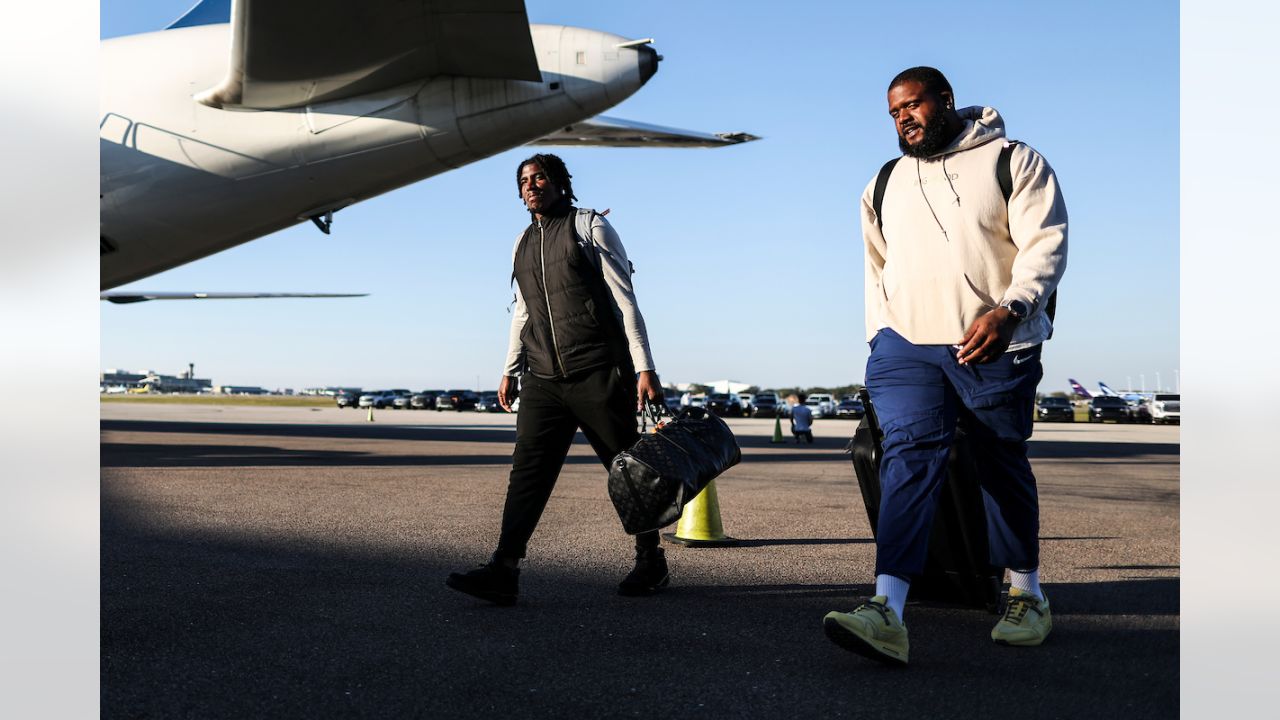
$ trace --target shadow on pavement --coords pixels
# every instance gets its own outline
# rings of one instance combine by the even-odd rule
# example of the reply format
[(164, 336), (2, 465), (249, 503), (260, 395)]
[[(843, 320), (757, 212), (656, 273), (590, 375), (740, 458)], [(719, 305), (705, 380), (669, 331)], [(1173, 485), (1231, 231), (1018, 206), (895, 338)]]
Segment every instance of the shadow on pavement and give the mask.
[(194, 434), (353, 439), (421, 440), (453, 442), (503, 442), (514, 445), (515, 428), (497, 428), (490, 426), (462, 425), (441, 426), (437, 425), (380, 425), (376, 423), (356, 424), (219, 423), (211, 422), (129, 420), (102, 420), (99, 427), (102, 431)]
[[(542, 563), (525, 567), (519, 606), (499, 609), (446, 590), (441, 582), (449, 571), (470, 568), (477, 558), (461, 558), (427, 545), (408, 552), (361, 552), (338, 537), (315, 540), (170, 529), (117, 493), (108, 479), (103, 486), (101, 513), (101, 710), (103, 717), (431, 717), (684, 717), (698, 713), (716, 717), (1096, 717), (1119, 712), (1128, 719), (1175, 717), (1178, 707), (1177, 579), (1047, 586), (1059, 620), (1049, 644), (1037, 649), (998, 648), (988, 641), (991, 617), (982, 611), (912, 608), (912, 665), (907, 671), (890, 671), (831, 645), (822, 634), (820, 618), (870, 588), (845, 584), (680, 586), (679, 569), (684, 548), (668, 550), (677, 584), (655, 598), (617, 598), (613, 587), (624, 568), (606, 570)], [(1010, 692), (1010, 677), (1035, 677), (1034, 692)], [(776, 545), (803, 541), (761, 540)]]
[[(297, 449), (247, 445), (231, 445), (115, 443), (100, 443), (100, 467), (215, 467), (312, 466), (330, 467), (359, 466), (510, 465), (512, 457), (510, 453), (503, 455), (444, 455), (427, 453), (410, 455), (391, 455), (353, 451)], [(595, 456), (570, 455), (565, 464), (601, 464)]]

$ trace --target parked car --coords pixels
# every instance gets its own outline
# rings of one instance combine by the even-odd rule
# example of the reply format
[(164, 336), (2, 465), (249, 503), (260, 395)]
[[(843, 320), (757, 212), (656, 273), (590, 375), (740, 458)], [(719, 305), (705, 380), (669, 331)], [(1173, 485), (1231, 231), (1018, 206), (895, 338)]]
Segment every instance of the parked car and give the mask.
[(860, 419), (865, 413), (865, 409), (861, 400), (857, 395), (847, 395), (841, 399), (836, 409), (836, 417), (848, 417), (854, 419)]
[(755, 395), (750, 393), (741, 393), (737, 393), (742, 406), (744, 417), (749, 417), (753, 414), (754, 406), (754, 399)]
[(360, 396), (358, 403), (359, 408), (368, 408), (383, 409), (391, 406), (397, 396), (393, 391), (385, 390), (378, 390), (376, 391), (371, 391)]
[(1158, 424), (1180, 424), (1180, 394), (1174, 393), (1155, 393), (1150, 404), (1151, 422)]
[(673, 414), (677, 413), (682, 409), (681, 402), (681, 393), (677, 390), (670, 388), (664, 388), (664, 403), (668, 411)]
[(474, 391), (466, 390), (449, 390), (437, 397), (436, 404), (436, 411), (450, 410), (461, 411), (475, 409), (479, 396)]
[(1130, 422), (1148, 424), (1153, 422), (1150, 401), (1146, 398), (1126, 398), (1129, 408)]
[(505, 412), (499, 402), (497, 392), (486, 392), (480, 394), (475, 406), (476, 412)]
[(805, 405), (809, 406), (815, 418), (823, 418), (832, 416), (836, 414), (836, 404), (831, 394), (815, 393), (806, 398)]
[(341, 391), (336, 394), (335, 398), (338, 409), (349, 407), (356, 408), (359, 401), (359, 394), (353, 392)]
[(435, 409), (436, 398), (444, 391), (436, 390), (425, 390), (413, 395), (410, 400), (410, 409), (417, 409), (430, 410)]
[(696, 394), (689, 397), (689, 407), (705, 407), (707, 398), (706, 394)]
[(743, 416), (742, 402), (736, 393), (711, 393), (706, 400), (706, 407), (713, 413), (719, 416), (726, 417), (739, 417)]
[(1120, 423), (1128, 422), (1130, 418), (1128, 403), (1122, 398), (1114, 396), (1099, 396), (1091, 399), (1089, 405), (1089, 422), (1104, 422), (1110, 420)]
[(752, 417), (773, 417), (778, 414), (780, 402), (775, 392), (761, 392), (756, 394), (753, 400), (753, 404)]
[(413, 396), (410, 392), (405, 394), (397, 394), (392, 403), (393, 409), (411, 409), (411, 400)]
[(1074, 408), (1068, 398), (1057, 396), (1047, 396), (1040, 399), (1036, 405), (1036, 419), (1042, 421), (1054, 421), (1075, 422)]

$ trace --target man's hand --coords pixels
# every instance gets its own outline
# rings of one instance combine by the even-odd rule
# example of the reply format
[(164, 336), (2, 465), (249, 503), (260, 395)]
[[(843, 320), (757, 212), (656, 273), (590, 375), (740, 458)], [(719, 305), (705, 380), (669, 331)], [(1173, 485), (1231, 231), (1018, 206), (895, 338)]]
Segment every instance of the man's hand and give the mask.
[(517, 378), (512, 376), (503, 376), (499, 382), (498, 395), (498, 399), (501, 406), (508, 412), (512, 412), (511, 406), (515, 401), (519, 394), (519, 387)]
[(961, 342), (961, 347), (957, 353), (959, 364), (979, 364), (992, 362), (1000, 357), (1007, 349), (1018, 321), (1010, 316), (1009, 309), (998, 307), (980, 316), (971, 324)]
[(651, 400), (660, 404), (664, 402), (664, 396), (657, 373), (654, 371), (644, 371), (639, 373), (637, 380), (637, 409), (643, 409), (646, 400)]

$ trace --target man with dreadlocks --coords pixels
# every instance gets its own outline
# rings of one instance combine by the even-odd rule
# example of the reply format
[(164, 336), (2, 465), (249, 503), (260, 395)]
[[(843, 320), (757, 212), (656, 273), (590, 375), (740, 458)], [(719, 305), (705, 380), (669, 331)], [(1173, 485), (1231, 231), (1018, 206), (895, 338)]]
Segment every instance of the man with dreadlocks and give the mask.
[(1043, 157), (1025, 144), (1006, 142), (1003, 118), (990, 107), (956, 108), (952, 87), (937, 69), (916, 66), (901, 73), (890, 82), (887, 100), (903, 156), (889, 162), (863, 192), (861, 212), (864, 244), (866, 335), (871, 347), (864, 378), (883, 431), (880, 479), (882, 493), (876, 539), (875, 596), (852, 612), (832, 612), (823, 619), (826, 635), (842, 647), (883, 662), (906, 664), (908, 655), (907, 629), (901, 620), (911, 578), (923, 572), (934, 515), (957, 423), (963, 426), (972, 445), (985, 506), (991, 565), (1011, 570), (1008, 610), (990, 633), (995, 643), (1039, 646), (1051, 629), (1049, 602), (1038, 581), (1038, 495), (1027, 452), (1036, 387), (1042, 375), (1041, 346), (1053, 330), (1049, 306), (1066, 264), (1067, 212), (1055, 175)]
[[(521, 162), (517, 169), (518, 192), (532, 220), (517, 240), (513, 253), (515, 300), (506, 365), (498, 387), (499, 402), (507, 411), (520, 396), (516, 443), (497, 549), (488, 562), (469, 572), (451, 574), (445, 582), (450, 588), (501, 605), (515, 604), (518, 592), (519, 563), (548, 500), (577, 430), (581, 428), (606, 469), (617, 454), (638, 440), (635, 411), (646, 400), (663, 402), (663, 394), (649, 347), (644, 321), (637, 307), (631, 280), (632, 267), (616, 232), (599, 212), (575, 208), (571, 176), (559, 156), (539, 153)], [(636, 564), (618, 587), (619, 594), (631, 596), (651, 595), (670, 583), (667, 566), (657, 530), (636, 535)]]

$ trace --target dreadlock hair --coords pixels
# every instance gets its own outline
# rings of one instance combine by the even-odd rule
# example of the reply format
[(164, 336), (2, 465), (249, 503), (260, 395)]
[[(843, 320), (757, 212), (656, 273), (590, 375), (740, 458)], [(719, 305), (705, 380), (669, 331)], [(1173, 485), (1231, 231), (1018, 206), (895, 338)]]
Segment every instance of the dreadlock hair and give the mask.
[(940, 95), (944, 92), (955, 96), (951, 86), (943, 74), (937, 69), (926, 66), (918, 66), (904, 70), (894, 77), (889, 85), (888, 90), (907, 82), (920, 82), (925, 91), (935, 95)]
[(538, 153), (520, 162), (517, 167), (516, 176), (519, 197), (519, 187), (520, 175), (523, 167), (529, 164), (536, 164), (562, 192), (570, 200), (577, 200), (572, 189), (571, 176), (561, 158), (554, 154)]

